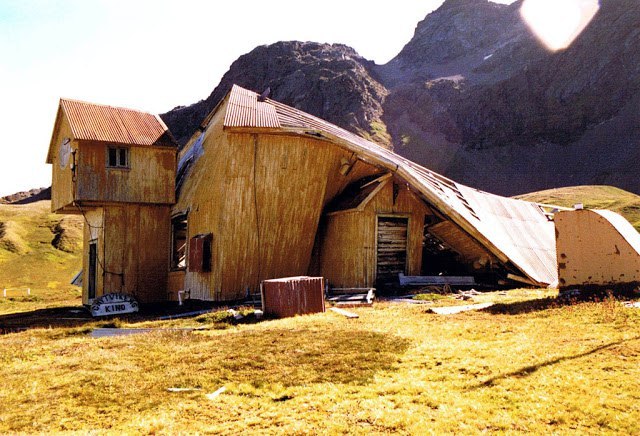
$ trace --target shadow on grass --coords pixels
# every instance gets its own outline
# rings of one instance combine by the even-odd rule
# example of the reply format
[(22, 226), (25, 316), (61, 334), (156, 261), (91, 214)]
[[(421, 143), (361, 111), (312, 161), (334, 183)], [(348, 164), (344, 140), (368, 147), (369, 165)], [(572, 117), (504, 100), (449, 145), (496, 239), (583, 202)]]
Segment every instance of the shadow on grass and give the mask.
[(264, 331), (248, 331), (214, 337), (197, 336), (191, 340), (202, 341), (199, 349), (206, 350), (202, 357), (197, 356), (193, 359), (200, 367), (200, 373), (215, 378), (212, 385), (229, 383), (246, 384), (258, 390), (277, 383), (287, 387), (323, 383), (348, 384), (362, 385), (371, 382), (377, 372), (395, 370), (400, 355), (404, 354), (412, 341), (390, 334), (361, 330), (296, 328), (292, 329), (271, 329)]
[(630, 338), (604, 344), (587, 351), (573, 355), (567, 356), (563, 356), (543, 362), (537, 364), (525, 366), (517, 370), (495, 376), (481, 383), (470, 386), (467, 390), (472, 390), (492, 386), (497, 381), (512, 378), (519, 378), (526, 377), (534, 373), (539, 369), (557, 364), (563, 362), (577, 359), (591, 355), (612, 347), (628, 342), (640, 339), (640, 335)]
[[(37, 328), (66, 328), (95, 327), (111, 328), (118, 327), (120, 323), (134, 324), (157, 320), (163, 317), (174, 317), (195, 318), (202, 315), (204, 311), (211, 311), (216, 322), (234, 324), (233, 316), (224, 312), (225, 316), (216, 316), (228, 306), (206, 302), (191, 300), (180, 306), (176, 303), (167, 303), (141, 306), (141, 312), (130, 314), (118, 315), (114, 317), (107, 317), (93, 318), (88, 310), (82, 306), (75, 306), (48, 308), (22, 312), (0, 315), (0, 334), (14, 333)], [(219, 312), (214, 312), (218, 308)]]
[(508, 303), (499, 303), (481, 310), (484, 312), (495, 314), (515, 315), (541, 311), (569, 306), (582, 303), (591, 302), (599, 303), (611, 300), (615, 300), (622, 301), (632, 299), (637, 299), (639, 295), (632, 293), (618, 293), (614, 294), (610, 291), (595, 292), (585, 293), (580, 296), (568, 296), (548, 297), (540, 299), (523, 301)]
[(498, 303), (484, 309), (481, 311), (493, 314), (500, 314), (515, 315), (541, 311), (557, 308), (574, 304), (576, 303), (576, 301), (567, 299), (552, 297), (545, 297), (547, 298), (540, 299), (507, 303)]

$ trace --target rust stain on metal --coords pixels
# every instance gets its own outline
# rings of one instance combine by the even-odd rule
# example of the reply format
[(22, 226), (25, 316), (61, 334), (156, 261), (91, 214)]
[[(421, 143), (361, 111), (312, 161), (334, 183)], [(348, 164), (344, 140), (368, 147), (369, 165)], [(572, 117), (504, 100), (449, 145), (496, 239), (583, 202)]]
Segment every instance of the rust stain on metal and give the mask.
[(266, 315), (278, 317), (288, 317), (298, 315), (325, 312), (324, 295), (324, 278), (320, 277), (310, 277), (302, 276), (268, 280), (262, 281), (262, 292), (263, 310)]

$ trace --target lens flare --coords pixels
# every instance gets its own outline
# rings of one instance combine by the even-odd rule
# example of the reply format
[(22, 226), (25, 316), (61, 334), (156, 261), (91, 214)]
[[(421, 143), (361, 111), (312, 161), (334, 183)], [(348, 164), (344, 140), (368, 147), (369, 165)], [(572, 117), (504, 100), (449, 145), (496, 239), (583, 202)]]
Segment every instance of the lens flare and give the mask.
[(549, 50), (555, 51), (567, 48), (591, 21), (599, 9), (599, 0), (525, 0), (520, 10), (521, 16), (532, 31)]

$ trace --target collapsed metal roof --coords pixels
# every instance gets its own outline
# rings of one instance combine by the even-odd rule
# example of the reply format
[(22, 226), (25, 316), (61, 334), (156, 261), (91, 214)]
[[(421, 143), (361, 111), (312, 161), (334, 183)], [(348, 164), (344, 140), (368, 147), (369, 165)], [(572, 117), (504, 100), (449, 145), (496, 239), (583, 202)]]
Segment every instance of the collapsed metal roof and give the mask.
[[(226, 110), (223, 128), (241, 131), (279, 131), (311, 136), (329, 141), (353, 153), (362, 161), (388, 170), (407, 182), (427, 201), (474, 238), (503, 263), (509, 263), (522, 273), (524, 279), (532, 284), (547, 285), (557, 282), (555, 239), (554, 226), (540, 204), (498, 196), (462, 185), (404, 158), (381, 146), (307, 113), (267, 98), (263, 99), (256, 93), (234, 85), (226, 98)], [(215, 112), (225, 107), (224, 100), (204, 121), (202, 127), (206, 128)]]

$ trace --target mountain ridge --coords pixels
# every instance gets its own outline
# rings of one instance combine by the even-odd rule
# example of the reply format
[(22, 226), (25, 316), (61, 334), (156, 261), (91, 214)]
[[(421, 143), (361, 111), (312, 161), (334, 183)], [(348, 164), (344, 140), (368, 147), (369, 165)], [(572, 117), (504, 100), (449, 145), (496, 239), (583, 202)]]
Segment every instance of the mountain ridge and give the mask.
[(640, 8), (630, 7), (621, 0), (602, 0), (600, 11), (578, 39), (566, 50), (554, 53), (545, 50), (520, 19), (521, 0), (507, 6), (483, 0), (448, 0), (417, 24), (414, 36), (390, 62), (378, 66), (345, 45), (290, 41), (260, 46), (236, 60), (206, 100), (160, 115), (183, 144), (207, 114), (235, 83), (258, 92), (270, 87), (273, 98), (395, 149), (400, 154), (460, 182), (506, 196), (565, 185), (588, 184), (614, 184), (623, 189), (640, 193), (640, 185), (630, 162), (639, 157), (640, 126), (640, 51), (633, 48), (640, 45)]

